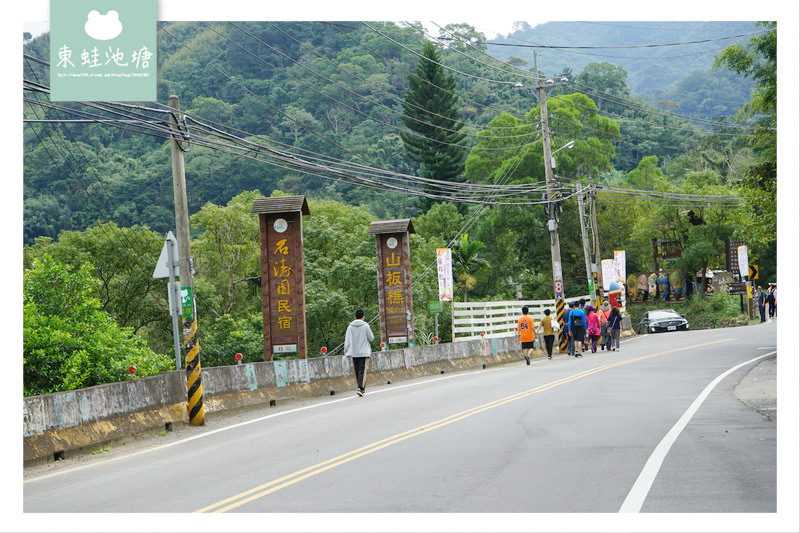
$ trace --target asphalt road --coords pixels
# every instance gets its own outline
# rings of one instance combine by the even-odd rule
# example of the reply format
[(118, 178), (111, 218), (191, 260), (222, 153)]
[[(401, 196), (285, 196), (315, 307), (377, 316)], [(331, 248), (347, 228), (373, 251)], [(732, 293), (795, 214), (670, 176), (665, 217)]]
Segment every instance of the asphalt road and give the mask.
[(749, 327), (638, 336), (623, 343), (621, 352), (586, 353), (582, 359), (564, 356), (472, 372), (437, 376), (369, 388), (364, 398), (349, 395), (239, 413), (232, 416), (208, 416), (204, 428), (189, 427), (92, 456), (25, 470), (24, 513), (291, 513), (294, 518), (319, 513), (402, 513), (358, 519), (344, 530), (375, 530), (377, 517), (394, 516), (386, 526), (400, 527), (411, 513), (470, 513), (470, 527), (503, 523), (495, 513), (511, 513), (533, 528), (525, 518), (553, 513), (620, 513), (625, 516), (652, 513), (776, 513), (776, 423), (738, 398), (734, 388), (754, 367), (776, 358), (776, 324), (772, 323)]

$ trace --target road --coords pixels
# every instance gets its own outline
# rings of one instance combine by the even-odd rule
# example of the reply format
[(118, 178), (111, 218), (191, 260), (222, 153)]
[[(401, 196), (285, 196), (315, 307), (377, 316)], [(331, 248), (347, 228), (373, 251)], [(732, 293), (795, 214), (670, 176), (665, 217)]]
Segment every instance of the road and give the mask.
[(470, 524), (492, 523), (493, 513), (620, 513), (625, 516), (652, 513), (775, 513), (777, 504), (776, 469), (776, 423), (736, 398), (734, 387), (759, 363), (776, 357), (776, 324), (772, 322), (759, 326), (638, 336), (624, 342), (620, 352), (587, 353), (583, 358), (562, 356), (476, 371), (436, 376), (369, 388), (364, 399), (349, 394), (223, 416), (208, 415), (204, 428), (190, 427), (98, 454), (43, 467), (26, 469), (23, 499), (25, 513), (328, 513), (487, 513)]

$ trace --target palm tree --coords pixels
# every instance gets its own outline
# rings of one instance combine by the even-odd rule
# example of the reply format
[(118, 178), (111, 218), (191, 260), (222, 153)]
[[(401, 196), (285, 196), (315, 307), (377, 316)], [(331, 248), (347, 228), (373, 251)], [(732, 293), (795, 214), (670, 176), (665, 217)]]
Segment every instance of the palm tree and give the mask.
[(466, 303), (469, 290), (474, 288), (477, 282), (476, 274), (489, 268), (490, 264), (487, 260), (480, 256), (486, 245), (480, 241), (469, 241), (469, 235), (465, 233), (461, 237), (452, 251), (454, 272), (455, 276), (456, 286), (463, 290), (464, 300)]

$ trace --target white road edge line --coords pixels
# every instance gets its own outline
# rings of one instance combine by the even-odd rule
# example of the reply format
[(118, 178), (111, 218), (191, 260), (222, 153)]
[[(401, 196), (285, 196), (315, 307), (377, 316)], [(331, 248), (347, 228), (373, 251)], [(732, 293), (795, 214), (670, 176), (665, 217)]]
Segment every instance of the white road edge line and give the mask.
[(719, 382), (738, 369), (778, 352), (775, 350), (759, 356), (729, 369), (712, 381), (693, 402), (686, 411), (660, 442), (648, 459), (644, 467), (620, 508), (619, 513), (639, 513), (650, 490), (663, 462), (675, 441), (702, 404)]
[[(103, 461), (99, 461), (49, 473), (23, 480), (24, 484), (43, 480), (64, 474), (71, 473), (118, 460), (127, 459), (141, 455), (154, 452), (210, 436), (219, 433), (266, 420), (299, 412), (311, 409), (328, 406), (336, 403), (359, 399), (355, 396), (328, 401), (291, 409), (239, 423), (226, 426), (193, 436), (151, 448), (115, 457), (110, 457)], [(424, 385), (435, 382), (479, 373), (498, 369), (487, 369), (476, 371), (461, 372), (442, 377), (438, 377), (408, 384), (396, 386), (391, 388), (372, 392), (371, 395), (395, 391), (401, 389)]]
[[(105, 461), (99, 461), (81, 465), (37, 476), (33, 476), (23, 480), (23, 484), (44, 480), (64, 474), (71, 473), (111, 462), (154, 452), (210, 436), (215, 434), (251, 424), (261, 422), (273, 418), (315, 408), (328, 406), (339, 402), (357, 400), (357, 396), (353, 396), (314, 404), (277, 413), (216, 429), (169, 443), (124, 455), (105, 458)], [(460, 372), (442, 377), (437, 377), (409, 384), (399, 385), (389, 388), (371, 392), (370, 395), (380, 394), (423, 385), (439, 381), (481, 373), (506, 370), (514, 368), (512, 364), (479, 370)], [(541, 364), (545, 361), (540, 360), (531, 362), (535, 364)]]

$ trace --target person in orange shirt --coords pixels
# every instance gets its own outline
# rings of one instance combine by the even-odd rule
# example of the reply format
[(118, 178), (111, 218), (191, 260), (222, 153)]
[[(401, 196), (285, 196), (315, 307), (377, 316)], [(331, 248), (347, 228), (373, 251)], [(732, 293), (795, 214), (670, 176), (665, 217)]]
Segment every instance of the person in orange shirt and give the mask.
[(517, 328), (518, 338), (521, 344), (525, 360), (527, 365), (530, 365), (530, 356), (534, 348), (535, 327), (533, 318), (528, 315), (529, 309), (527, 306), (522, 306), (522, 316), (518, 319)]

